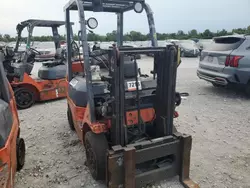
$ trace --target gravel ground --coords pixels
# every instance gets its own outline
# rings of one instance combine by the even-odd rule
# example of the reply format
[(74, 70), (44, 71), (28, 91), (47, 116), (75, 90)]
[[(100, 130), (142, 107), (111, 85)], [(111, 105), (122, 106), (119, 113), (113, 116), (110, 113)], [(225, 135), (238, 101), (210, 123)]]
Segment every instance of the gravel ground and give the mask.
[[(179, 109), (180, 117), (176, 121), (176, 125), (179, 131), (193, 135), (193, 144), (191, 162), (191, 176), (193, 180), (199, 183), (202, 188), (209, 188), (213, 187), (224, 188), (250, 188), (250, 139), (249, 135), (250, 131), (250, 112), (249, 108), (250, 102), (241, 92), (237, 92), (220, 88), (215, 88), (210, 84), (198, 79), (196, 75), (196, 68), (198, 64), (198, 60), (194, 58), (184, 58), (182, 64), (178, 70), (177, 92), (187, 92), (191, 95), (185, 100), (184, 99)], [(16, 176), (16, 188), (54, 188), (105, 187), (101, 182), (95, 182), (91, 177), (87, 168), (84, 164), (85, 160), (85, 154), (83, 146), (78, 140), (76, 134), (69, 129), (66, 116), (66, 99), (34, 105), (31, 109), (19, 111), (19, 115), (21, 123), (21, 136), (25, 138), (27, 151), (25, 168)], [(181, 187), (175, 178), (170, 180), (159, 183), (154, 187), (171, 188), (177, 188)], [(149, 65), (141, 62), (139, 66), (144, 70), (150, 70)], [(144, 61), (149, 61), (147, 57)]]

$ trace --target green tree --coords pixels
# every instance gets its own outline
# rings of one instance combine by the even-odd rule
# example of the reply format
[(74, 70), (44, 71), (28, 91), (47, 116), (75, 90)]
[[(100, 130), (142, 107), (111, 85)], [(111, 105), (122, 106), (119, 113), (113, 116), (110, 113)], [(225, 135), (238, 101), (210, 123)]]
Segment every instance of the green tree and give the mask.
[(162, 33), (157, 33), (157, 39), (160, 40), (164, 40), (168, 39), (168, 34)]
[(100, 36), (98, 34), (92, 33), (88, 33), (88, 37), (87, 35), (89, 41), (100, 41)]
[(129, 33), (126, 33), (123, 38), (124, 41), (132, 41), (131, 37)]
[(220, 31), (217, 31), (217, 33), (214, 33), (214, 36), (223, 36), (228, 35), (228, 32), (224, 29)]
[[(234, 33), (241, 34), (250, 34), (250, 24), (248, 27), (244, 28), (236, 28), (231, 31), (227, 31), (224, 29), (221, 30), (216, 32), (212, 32), (208, 29), (207, 28), (204, 32), (200, 33), (195, 29), (193, 29), (186, 34), (184, 31), (180, 30), (175, 33), (157, 33), (157, 39), (159, 40), (174, 39), (188, 39), (192, 38), (209, 39), (213, 38), (215, 36), (219, 36), (230, 35)], [(116, 31), (112, 31), (111, 33), (107, 33), (106, 35), (100, 35), (92, 33), (88, 33), (88, 40), (91, 41), (116, 41), (117, 33)], [(140, 32), (136, 31), (131, 31), (131, 32), (124, 34), (123, 39), (124, 37), (124, 41), (141, 41), (150, 40), (150, 35), (148, 34), (145, 35)], [(17, 39), (14, 37), (12, 37), (8, 34), (0, 34), (0, 41), (5, 41), (7, 42), (14, 41)], [(54, 37), (50, 36), (35, 36), (34, 35), (33, 40), (38, 41), (52, 41)], [(66, 35), (62, 35), (64, 36), (60, 36), (60, 40), (64, 40), (66, 39)], [(74, 40), (78, 40), (78, 35), (74, 33)], [(28, 39), (24, 37), (21, 41), (25, 41)]]
[(206, 29), (203, 33), (202, 35), (204, 39), (210, 39), (214, 37), (214, 33), (213, 33), (208, 29)]
[(238, 34), (245, 34), (247, 30), (245, 29), (247, 28), (236, 28), (238, 29), (233, 29), (232, 32)]
[(11, 37), (10, 36), (9, 34), (4, 34), (3, 39), (5, 42), (10, 42)]
[(250, 25), (247, 27), (246, 34), (250, 34)]
[(110, 33), (107, 33), (106, 36), (106, 40), (109, 41), (116, 41), (117, 33), (117, 31), (115, 30)]
[(180, 29), (177, 33), (178, 36), (182, 36), (186, 34), (181, 30)]
[(179, 30), (177, 33), (178, 40), (179, 39), (186, 39), (187, 37), (187, 35), (183, 32), (185, 31)]
[(74, 34), (73, 37), (74, 40), (78, 41), (78, 35), (76, 34)]
[(146, 36), (139, 32), (133, 31), (131, 31), (130, 34), (131, 40), (134, 41), (145, 41), (147, 39)]
[(60, 40), (66, 40), (66, 35), (64, 34), (65, 35), (60, 35)]
[(196, 29), (192, 29), (192, 30), (188, 32), (189, 37), (192, 38), (197, 38), (198, 37), (198, 33)]
[(169, 39), (177, 39), (178, 38), (176, 34), (177, 33), (170, 33), (169, 35)]

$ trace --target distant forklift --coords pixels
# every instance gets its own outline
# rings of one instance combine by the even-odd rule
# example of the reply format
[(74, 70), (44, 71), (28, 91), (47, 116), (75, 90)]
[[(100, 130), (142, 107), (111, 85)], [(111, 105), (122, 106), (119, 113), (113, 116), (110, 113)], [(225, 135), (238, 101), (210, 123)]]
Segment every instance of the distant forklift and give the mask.
[[(37, 20), (31, 19), (22, 22), (18, 24), (16, 28), (18, 33), (16, 45), (14, 53), (9, 49), (7, 54), (8, 58), (5, 60), (4, 65), (7, 72), (7, 76), (12, 87), (14, 91), (18, 109), (25, 109), (30, 107), (37, 101), (43, 101), (61, 98), (66, 97), (66, 91), (67, 87), (66, 78), (66, 71), (67, 67), (65, 63), (66, 61), (65, 53), (65, 49), (60, 48), (60, 36), (58, 33), (58, 28), (65, 25), (65, 22), (61, 21), (41, 20)], [(42, 66), (38, 69), (38, 75), (32, 75), (31, 72), (33, 70), (34, 64), (36, 60), (36, 56), (41, 54), (38, 50), (30, 47), (33, 30), (37, 27), (44, 28), (51, 28), (52, 30), (56, 53), (53, 59), (49, 61), (42, 62)], [(28, 32), (26, 47), (26, 51), (18, 56), (21, 56), (19, 57), (14, 56), (18, 53), (19, 44), (22, 37), (23, 28), (27, 28)], [(74, 23), (70, 23), (70, 26)]]
[(3, 65), (3, 61), (4, 57), (3, 49), (0, 49), (0, 188), (14, 188), (15, 176), (16, 172), (22, 169), (24, 165), (25, 159), (25, 144), (24, 140), (20, 136), (20, 131), (19, 122), (16, 105), (13, 91), (6, 77)]
[[(70, 128), (75, 131), (86, 148), (87, 164), (94, 179), (99, 180), (105, 180), (108, 188), (132, 188), (139, 187), (174, 176), (179, 176), (181, 184), (189, 188), (198, 188), (199, 186), (189, 178), (190, 164), (190, 157), (192, 141), (191, 136), (177, 132), (173, 124), (173, 119), (175, 115), (175, 107), (179, 105), (181, 101), (180, 95), (175, 91), (177, 66), (180, 62), (179, 49), (175, 46), (157, 47), (157, 40), (153, 14), (149, 5), (143, 0), (71, 0), (64, 8), (66, 15), (68, 78), (68, 92), (67, 96), (68, 108), (67, 114)], [(96, 28), (99, 24), (95, 18), (86, 19), (84, 11), (117, 13), (117, 46), (97, 53), (89, 53), (87, 35), (87, 30)], [(124, 13), (133, 10), (138, 13), (146, 11), (150, 30), (150, 35), (153, 47), (145, 48), (133, 48), (123, 47), (123, 19)], [(139, 54), (147, 54), (154, 53), (153, 78), (139, 72), (135, 56)], [(76, 43), (71, 41), (70, 32), (70, 13), (73, 9), (78, 11), (80, 27), (79, 35), (80, 47), (76, 47)], [(83, 48), (84, 68), (81, 74), (75, 74), (72, 67), (72, 49)], [(106, 62), (101, 57), (106, 55), (108, 57)]]

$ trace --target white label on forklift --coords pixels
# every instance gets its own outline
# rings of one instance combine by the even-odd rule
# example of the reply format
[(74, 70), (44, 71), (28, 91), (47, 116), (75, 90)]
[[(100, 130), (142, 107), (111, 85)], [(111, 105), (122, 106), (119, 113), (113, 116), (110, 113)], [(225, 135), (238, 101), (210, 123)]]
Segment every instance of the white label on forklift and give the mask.
[(72, 81), (71, 79), (70, 85), (73, 87), (75, 87), (78, 82), (78, 80), (74, 79)]
[(56, 89), (56, 97), (60, 96), (58, 94), (58, 89)]
[[(127, 82), (128, 91), (135, 91), (136, 89), (136, 81), (131, 81)], [(142, 88), (141, 81), (138, 81), (138, 90), (142, 90)]]

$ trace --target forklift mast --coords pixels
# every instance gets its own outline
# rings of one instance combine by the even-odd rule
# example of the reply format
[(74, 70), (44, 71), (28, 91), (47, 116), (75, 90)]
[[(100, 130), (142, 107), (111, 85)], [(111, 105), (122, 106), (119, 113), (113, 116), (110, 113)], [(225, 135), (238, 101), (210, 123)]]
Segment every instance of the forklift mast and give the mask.
[(88, 104), (90, 108), (90, 120), (92, 123), (96, 121), (94, 110), (94, 100), (90, 67), (90, 56), (88, 48), (87, 30), (86, 21), (85, 11), (100, 12), (106, 12), (113, 13), (117, 14), (117, 47), (123, 46), (123, 19), (124, 13), (135, 9), (136, 5), (141, 6), (142, 10), (136, 13), (141, 13), (144, 9), (147, 15), (151, 42), (154, 47), (158, 47), (157, 37), (154, 20), (153, 13), (149, 5), (143, 0), (70, 0), (68, 4), (64, 8), (66, 16), (66, 21), (67, 43), (67, 51), (68, 57), (67, 55), (68, 67), (68, 81), (72, 80), (72, 56), (71, 58), (72, 51), (71, 47), (70, 24), (70, 11), (78, 11), (79, 18), (80, 22), (80, 31), (81, 35), (79, 37), (80, 43), (82, 47), (83, 51), (84, 65), (85, 76), (87, 84), (87, 88)]
[[(154, 105), (156, 121), (155, 119), (155, 137), (161, 137), (173, 135), (173, 120), (175, 109), (175, 95), (176, 75), (178, 64), (178, 52), (176, 46), (169, 46), (165, 47), (136, 48), (127, 48), (119, 47), (119, 55), (115, 49), (109, 53), (112, 65), (114, 70), (111, 77), (113, 78), (111, 93), (111, 98), (115, 99), (112, 106), (113, 110), (113, 120), (111, 128), (111, 132), (112, 140), (114, 141), (113, 145), (118, 145), (125, 146), (128, 144), (126, 138), (126, 126), (124, 125), (125, 119), (124, 114), (126, 114), (125, 99), (125, 93), (127, 92), (124, 88), (124, 60), (123, 60), (125, 56), (134, 56), (137, 54), (146, 54), (149, 52), (154, 53), (154, 61), (157, 65), (157, 70), (156, 89)], [(137, 91), (137, 105), (138, 117), (140, 117), (140, 105), (138, 101), (142, 100)], [(138, 122), (138, 126), (143, 126), (142, 123)], [(138, 92), (138, 85), (137, 90)]]
[[(170, 177), (179, 176), (180, 182), (187, 188), (198, 188), (199, 186), (189, 178), (190, 156), (192, 141), (191, 136), (177, 132), (173, 132), (173, 119), (175, 104), (175, 96), (176, 74), (178, 63), (178, 52), (176, 46), (170, 45), (166, 47), (132, 48), (119, 48), (119, 55), (116, 49), (110, 52), (110, 58), (113, 59), (114, 71), (112, 77), (114, 81), (112, 87), (111, 96), (115, 99), (112, 106), (113, 110), (113, 114), (111, 130), (112, 149), (108, 152), (107, 173), (107, 187), (118, 187), (122, 185), (127, 188), (133, 188), (145, 186), (149, 183), (152, 183), (152, 179), (156, 182)], [(154, 60), (157, 64), (156, 81), (157, 85), (154, 100), (155, 119), (153, 125), (154, 128), (150, 135), (145, 135), (146, 139), (133, 143), (126, 143), (127, 126), (124, 124), (125, 120), (124, 114), (126, 114), (124, 81), (124, 62), (123, 60), (125, 56), (133, 56), (136, 54), (146, 54), (150, 52), (154, 54)], [(137, 106), (141, 105), (138, 102), (143, 100), (138, 94)], [(144, 122), (139, 122), (137, 126), (142, 126)], [(140, 113), (139, 106), (137, 111)], [(124, 162), (119, 163), (120, 159)], [(137, 90), (138, 92), (138, 83)]]

